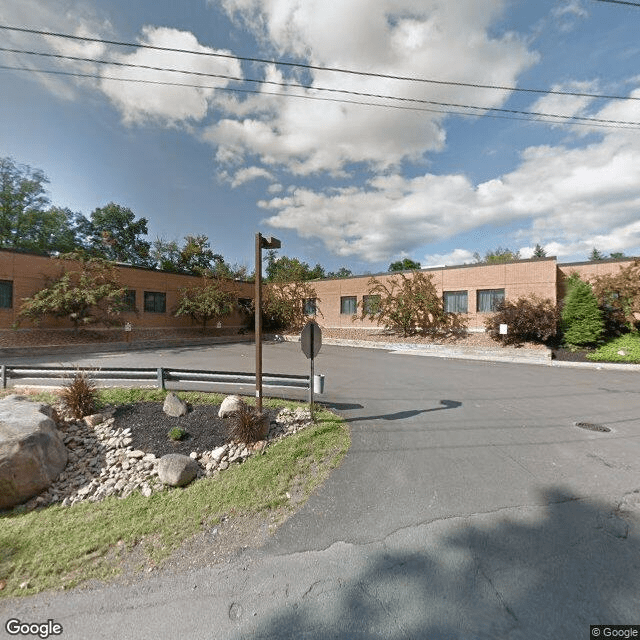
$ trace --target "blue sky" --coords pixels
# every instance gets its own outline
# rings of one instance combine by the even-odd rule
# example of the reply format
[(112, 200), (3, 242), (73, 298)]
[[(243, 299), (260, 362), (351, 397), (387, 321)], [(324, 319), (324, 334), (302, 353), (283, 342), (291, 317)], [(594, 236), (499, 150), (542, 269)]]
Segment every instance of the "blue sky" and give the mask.
[[(0, 0), (0, 24), (103, 39), (230, 55), (220, 58), (49, 37), (0, 30), (0, 46), (106, 61), (110, 64), (0, 52), (0, 65), (28, 67), (33, 71), (0, 70), (0, 155), (45, 171), (52, 203), (85, 213), (114, 200), (149, 220), (149, 239), (179, 240), (188, 234), (205, 234), (229, 262), (252, 266), (254, 232), (280, 237), (283, 254), (334, 269), (345, 265), (357, 273), (382, 271), (394, 260), (408, 256), (426, 266), (472, 262), (474, 253), (506, 246), (527, 258), (537, 242), (563, 262), (586, 259), (592, 248), (640, 256), (640, 128), (601, 127), (517, 119), (443, 113), (434, 105), (398, 102), (394, 105), (428, 107), (437, 111), (422, 111), (295, 98), (290, 93), (368, 101), (374, 99), (122, 66), (135, 64), (275, 82), (297, 82), (313, 86), (423, 100), (640, 123), (640, 8), (590, 0), (375, 0), (196, 0), (175, 1)], [(453, 82), (619, 96), (636, 100), (602, 99), (411, 82), (247, 62), (249, 57)], [(206, 84), (207, 89), (110, 80), (114, 78)], [(35, 68), (89, 74), (91, 78), (34, 73)], [(259, 89), (260, 94), (233, 92), (224, 89)]]

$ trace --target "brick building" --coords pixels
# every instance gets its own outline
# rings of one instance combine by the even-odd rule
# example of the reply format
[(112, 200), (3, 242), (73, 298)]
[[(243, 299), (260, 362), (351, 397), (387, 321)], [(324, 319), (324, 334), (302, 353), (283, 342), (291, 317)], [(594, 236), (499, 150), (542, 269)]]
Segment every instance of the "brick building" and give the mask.
[[(484, 330), (483, 320), (497, 301), (503, 298), (512, 299), (531, 294), (557, 301), (563, 299), (565, 279), (576, 271), (583, 279), (615, 272), (631, 263), (632, 259), (558, 264), (555, 257), (488, 265), (466, 265), (424, 269), (431, 275), (448, 311), (467, 313), (469, 330)], [(202, 282), (200, 277), (175, 274), (150, 269), (136, 268), (119, 265), (117, 271), (121, 284), (127, 288), (132, 311), (123, 313), (123, 320), (141, 328), (186, 328), (195, 326), (190, 317), (174, 317), (173, 311), (178, 303), (180, 289), (197, 286)], [(0, 329), (9, 329), (16, 320), (22, 299), (31, 296), (46, 285), (47, 279), (58, 277), (62, 269), (61, 261), (37, 255), (0, 249)], [(367, 302), (368, 282), (372, 276), (367, 275), (341, 279), (328, 279), (312, 281), (318, 298), (307, 302), (306, 308), (311, 315), (316, 311), (317, 322), (326, 327), (376, 327), (372, 321), (351, 320), (358, 306)], [(240, 328), (245, 320), (239, 306), (232, 316), (224, 319), (223, 327)], [(253, 284), (236, 282), (239, 298), (254, 298)], [(39, 325), (45, 328), (67, 328), (72, 325), (64, 320), (48, 319)], [(377, 279), (388, 279), (393, 274), (376, 274)], [(34, 326), (24, 321), (22, 327)]]

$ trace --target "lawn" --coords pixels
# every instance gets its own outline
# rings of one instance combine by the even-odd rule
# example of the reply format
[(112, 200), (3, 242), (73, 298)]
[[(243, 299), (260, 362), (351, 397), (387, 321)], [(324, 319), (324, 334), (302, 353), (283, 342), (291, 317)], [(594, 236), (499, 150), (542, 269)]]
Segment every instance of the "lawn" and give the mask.
[[(48, 589), (69, 588), (91, 578), (106, 579), (120, 573), (134, 549), (138, 560), (142, 550), (142, 566), (159, 566), (179, 546), (229, 516), (248, 516), (278, 512), (281, 520), (300, 506), (342, 460), (350, 444), (350, 436), (346, 424), (336, 415), (318, 406), (315, 424), (270, 445), (263, 454), (254, 456), (212, 478), (201, 479), (182, 489), (168, 489), (146, 498), (137, 492), (124, 499), (108, 498), (101, 502), (83, 502), (71, 507), (52, 506), (26, 513), (15, 510), (0, 517), (0, 597), (31, 594)], [(109, 390), (100, 391), (100, 404), (162, 400), (165, 392), (153, 390)], [(205, 402), (218, 404), (223, 396), (203, 393), (185, 393), (180, 395), (190, 403)], [(302, 406), (298, 403), (265, 399), (265, 406)], [(50, 394), (37, 398), (51, 401)]]
[(611, 340), (586, 356), (589, 361), (602, 362), (640, 363), (640, 334), (636, 331)]

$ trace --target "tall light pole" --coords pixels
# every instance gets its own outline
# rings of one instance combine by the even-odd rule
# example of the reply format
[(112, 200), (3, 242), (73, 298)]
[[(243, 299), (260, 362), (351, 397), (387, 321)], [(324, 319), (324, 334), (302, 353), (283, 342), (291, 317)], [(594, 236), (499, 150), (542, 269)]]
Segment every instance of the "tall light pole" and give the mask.
[(261, 320), (262, 288), (261, 249), (279, 249), (282, 243), (277, 238), (271, 237), (264, 238), (261, 233), (257, 233), (255, 237), (255, 301), (254, 305), (255, 311), (255, 337), (256, 359), (256, 408), (258, 412), (262, 412), (262, 324)]

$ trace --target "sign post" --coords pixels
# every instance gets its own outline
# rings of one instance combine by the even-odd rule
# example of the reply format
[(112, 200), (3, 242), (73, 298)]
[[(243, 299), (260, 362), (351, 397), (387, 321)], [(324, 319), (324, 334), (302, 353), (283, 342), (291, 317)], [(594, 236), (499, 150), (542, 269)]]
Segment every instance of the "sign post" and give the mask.
[(309, 321), (302, 330), (301, 337), (301, 348), (306, 357), (310, 360), (310, 374), (309, 397), (309, 403), (311, 419), (315, 423), (314, 410), (314, 362), (315, 356), (319, 353), (322, 342), (322, 334), (320, 326), (314, 321)]

